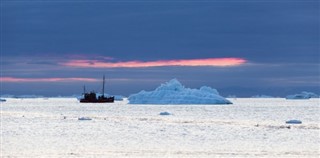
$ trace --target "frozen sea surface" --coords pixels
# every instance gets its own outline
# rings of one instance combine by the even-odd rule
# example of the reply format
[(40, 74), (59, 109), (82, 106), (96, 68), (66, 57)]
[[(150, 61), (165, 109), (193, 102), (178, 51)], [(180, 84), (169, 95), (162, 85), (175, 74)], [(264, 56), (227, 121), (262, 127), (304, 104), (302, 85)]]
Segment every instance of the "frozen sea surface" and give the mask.
[[(5, 158), (14, 157), (143, 157), (208, 157), (302, 157), (313, 157), (318, 158), (320, 154), (320, 123), (319, 119), (320, 105), (320, 99), (301, 100), (269, 99), (252, 98), (248, 99), (229, 99), (235, 104), (229, 105), (128, 105), (126, 100), (109, 104), (81, 104), (75, 99), (50, 99), (9, 99), (1, 104), (1, 157)], [(285, 124), (286, 121), (292, 119), (302, 120), (302, 124), (294, 125)], [(91, 118), (93, 120), (77, 120), (81, 117)], [(158, 115), (162, 112), (168, 112), (172, 115)]]

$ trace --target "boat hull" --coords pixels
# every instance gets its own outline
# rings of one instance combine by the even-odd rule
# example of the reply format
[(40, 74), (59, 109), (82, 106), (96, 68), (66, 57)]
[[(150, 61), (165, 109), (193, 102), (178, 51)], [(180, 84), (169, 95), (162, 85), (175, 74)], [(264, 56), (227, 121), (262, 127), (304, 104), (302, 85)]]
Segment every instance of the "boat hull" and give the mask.
[(106, 98), (92, 99), (84, 99), (86, 98), (80, 99), (80, 103), (113, 103), (114, 101), (114, 97), (108, 97), (110, 98)]

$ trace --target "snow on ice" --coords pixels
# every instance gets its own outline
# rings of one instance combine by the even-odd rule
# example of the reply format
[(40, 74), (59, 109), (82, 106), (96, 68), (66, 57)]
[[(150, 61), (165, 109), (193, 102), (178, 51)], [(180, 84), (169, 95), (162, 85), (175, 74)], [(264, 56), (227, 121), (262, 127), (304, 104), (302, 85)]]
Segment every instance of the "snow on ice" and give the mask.
[[(53, 158), (94, 157), (98, 158), (111, 157), (121, 157), (125, 158), (132, 157), (146, 158), (181, 157), (188, 158), (199, 157), (203, 158), (222, 157), (249, 157), (256, 158), (279, 157), (284, 158), (319, 157), (319, 99), (311, 99), (300, 102), (276, 98), (271, 99), (241, 98), (233, 99), (233, 105), (223, 106), (194, 105), (184, 106), (170, 106), (166, 105), (152, 106), (138, 105), (134, 106), (128, 105), (126, 101), (112, 103), (107, 106), (100, 104), (83, 104), (78, 102), (73, 98), (52, 98), (48, 100), (38, 99), (22, 99), (10, 98), (6, 103), (1, 105), (2, 141), (0, 149), (1, 157), (6, 158), (15, 158), (49, 157)], [(285, 124), (285, 120), (297, 119), (303, 121), (303, 124)], [(92, 121), (77, 120), (81, 117), (90, 117)], [(168, 112), (173, 115), (163, 116), (158, 114), (162, 112)]]
[(185, 88), (177, 79), (173, 79), (168, 82), (164, 84), (162, 84), (157, 88), (153, 91), (140, 91), (139, 93), (130, 95), (128, 99), (129, 100), (129, 104), (232, 104), (230, 101), (219, 95), (218, 91), (217, 90), (210, 87), (204, 86), (199, 89), (195, 89)]

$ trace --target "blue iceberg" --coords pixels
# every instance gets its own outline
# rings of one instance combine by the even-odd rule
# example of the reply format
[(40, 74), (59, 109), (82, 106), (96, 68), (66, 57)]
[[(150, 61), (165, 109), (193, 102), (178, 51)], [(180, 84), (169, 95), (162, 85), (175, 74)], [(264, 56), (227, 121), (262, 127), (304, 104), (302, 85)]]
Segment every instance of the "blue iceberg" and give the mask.
[(177, 79), (173, 79), (168, 82), (164, 84), (162, 84), (157, 88), (153, 91), (149, 91), (149, 92), (143, 90), (136, 94), (133, 94), (128, 97), (129, 103), (130, 104), (232, 104), (230, 101), (219, 95), (218, 91), (217, 90), (210, 87), (204, 86), (199, 89), (195, 89), (185, 88)]

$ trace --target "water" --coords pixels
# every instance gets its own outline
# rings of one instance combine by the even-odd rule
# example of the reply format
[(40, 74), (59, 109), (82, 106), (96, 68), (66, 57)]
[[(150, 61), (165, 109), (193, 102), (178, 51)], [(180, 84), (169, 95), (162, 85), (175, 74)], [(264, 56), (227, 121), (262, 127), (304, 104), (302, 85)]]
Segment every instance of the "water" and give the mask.
[[(9, 99), (1, 104), (1, 157), (320, 157), (320, 123), (319, 119), (320, 99), (300, 100), (286, 100), (281, 98), (273, 99), (230, 99), (234, 104), (228, 105), (128, 105), (126, 101), (105, 104), (81, 104), (75, 99), (63, 99), (55, 98), (41, 99)], [(301, 125), (286, 125), (285, 120), (296, 119), (303, 121)], [(79, 117), (88, 117), (93, 120), (78, 120)], [(168, 112), (172, 115), (158, 115), (162, 112)]]

